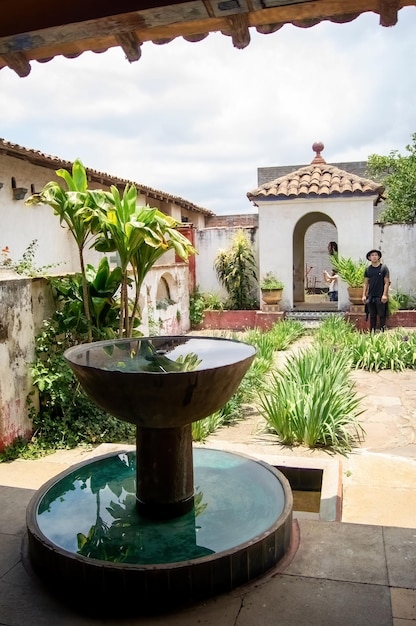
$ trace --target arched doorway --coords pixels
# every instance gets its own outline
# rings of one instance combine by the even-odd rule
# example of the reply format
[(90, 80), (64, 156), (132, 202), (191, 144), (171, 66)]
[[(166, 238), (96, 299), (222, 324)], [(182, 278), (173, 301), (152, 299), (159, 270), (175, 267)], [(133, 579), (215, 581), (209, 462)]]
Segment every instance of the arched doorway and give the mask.
[(293, 237), (293, 306), (298, 309), (302, 308), (318, 310), (337, 310), (337, 303), (329, 303), (327, 292), (328, 286), (323, 277), (323, 271), (331, 269), (327, 243), (338, 240), (337, 228), (332, 218), (321, 211), (316, 210), (302, 216), (294, 226)]

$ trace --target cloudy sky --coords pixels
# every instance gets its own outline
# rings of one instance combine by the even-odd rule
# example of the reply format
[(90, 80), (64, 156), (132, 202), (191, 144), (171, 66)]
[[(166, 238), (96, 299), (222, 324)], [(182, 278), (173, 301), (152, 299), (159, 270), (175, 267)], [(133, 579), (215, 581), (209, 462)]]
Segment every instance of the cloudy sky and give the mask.
[(416, 7), (408, 7), (399, 11), (399, 23), (394, 28), (382, 28), (376, 15), (366, 14), (349, 24), (338, 25), (326, 22), (307, 30), (288, 25), (272, 35), (260, 35), (251, 30), (251, 44), (244, 50), (233, 49), (231, 38), (214, 33), (202, 42), (192, 44), (180, 39), (165, 45), (143, 44), (141, 60), (132, 64), (127, 63), (120, 48), (101, 54), (86, 53), (73, 60), (57, 58), (46, 64), (32, 63), (32, 73), (21, 79), (7, 67), (0, 72), (0, 138), (68, 160), (79, 157), (87, 167), (129, 179), (181, 197), (220, 214), (254, 212), (245, 194), (257, 186), (257, 167), (310, 163), (313, 157), (311, 146), (318, 139), (326, 145), (323, 155), (328, 162), (364, 160), (371, 154), (386, 154), (395, 149), (403, 154), (416, 128), (416, 74), (415, 55)]

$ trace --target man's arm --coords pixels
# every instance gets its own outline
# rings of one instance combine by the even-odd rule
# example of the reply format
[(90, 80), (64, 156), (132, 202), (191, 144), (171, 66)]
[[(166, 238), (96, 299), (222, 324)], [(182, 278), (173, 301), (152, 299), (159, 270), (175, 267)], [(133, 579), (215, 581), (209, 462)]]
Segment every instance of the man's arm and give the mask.
[(364, 280), (362, 297), (362, 301), (365, 302), (367, 298), (368, 288), (369, 282), (367, 277), (365, 277)]
[(382, 298), (383, 301), (387, 301), (389, 292), (390, 280), (389, 269), (388, 271), (387, 267), (384, 276), (384, 286)]

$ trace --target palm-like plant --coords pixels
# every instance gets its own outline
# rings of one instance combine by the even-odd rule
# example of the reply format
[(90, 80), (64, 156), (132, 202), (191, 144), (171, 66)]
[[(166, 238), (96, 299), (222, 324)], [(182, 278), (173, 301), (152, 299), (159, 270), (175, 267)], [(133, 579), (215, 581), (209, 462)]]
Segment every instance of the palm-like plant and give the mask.
[[(146, 275), (158, 258), (171, 248), (184, 260), (196, 252), (189, 240), (176, 230), (178, 224), (172, 217), (165, 215), (157, 209), (137, 206), (137, 189), (133, 186), (126, 186), (122, 195), (116, 187), (112, 186), (110, 192), (101, 190), (89, 190), (86, 171), (80, 160), (76, 160), (73, 165), (72, 174), (63, 169), (57, 171), (57, 175), (65, 180), (68, 190), (62, 189), (58, 183), (53, 181), (46, 184), (40, 193), (34, 194), (25, 202), (29, 204), (48, 204), (68, 227), (74, 238), (78, 249), (82, 280), (83, 301), (85, 316), (89, 325), (88, 340), (92, 342), (90, 302), (83, 251), (88, 241), (92, 240), (91, 247), (102, 252), (117, 252), (120, 260), (121, 284), (119, 335), (131, 336), (138, 309), (140, 289)], [(132, 313), (129, 313), (128, 289), (130, 278), (128, 273), (131, 268), (135, 287), (135, 298)]]
[[(122, 276), (119, 332), (120, 336), (131, 336), (138, 311), (140, 290), (146, 275), (160, 257), (171, 248), (185, 261), (195, 250), (189, 240), (176, 230), (178, 223), (171, 217), (164, 214), (155, 208), (137, 206), (137, 189), (133, 186), (126, 186), (122, 196), (116, 187), (112, 186), (110, 191), (105, 194), (106, 201), (98, 214), (97, 233), (97, 239), (94, 246), (99, 252), (117, 252), (119, 256)], [(132, 311), (129, 311), (128, 288), (130, 267), (132, 269), (135, 295)]]
[(85, 168), (78, 158), (73, 164), (72, 175), (65, 169), (60, 169), (55, 173), (65, 180), (68, 190), (66, 191), (55, 181), (48, 182), (41, 191), (32, 195), (24, 203), (28, 205), (39, 204), (46, 204), (52, 207), (59, 219), (66, 224), (73, 236), (77, 246), (82, 278), (82, 289), (85, 315), (89, 325), (88, 336), (90, 342), (92, 340), (91, 321), (86, 273), (84, 258), (84, 249), (89, 239), (92, 235), (91, 225), (95, 212), (99, 195), (91, 193), (88, 189), (88, 183)]
[(356, 288), (362, 287), (364, 283), (364, 274), (367, 264), (363, 259), (355, 262), (352, 258), (342, 257), (337, 254), (330, 255), (330, 263), (340, 278), (346, 282), (349, 287)]

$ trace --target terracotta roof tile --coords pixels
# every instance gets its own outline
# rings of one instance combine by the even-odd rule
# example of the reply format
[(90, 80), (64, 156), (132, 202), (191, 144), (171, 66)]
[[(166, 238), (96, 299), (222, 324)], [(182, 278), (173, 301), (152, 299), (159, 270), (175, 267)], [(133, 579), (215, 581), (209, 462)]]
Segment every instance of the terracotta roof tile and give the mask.
[[(214, 214), (212, 211), (194, 204), (182, 198), (141, 184), (136, 182), (121, 178), (89, 168), (86, 169), (88, 180), (96, 182), (103, 185), (109, 185), (121, 186), (132, 185), (136, 187), (139, 193), (143, 193), (149, 197), (155, 199), (168, 202), (173, 202), (185, 209), (203, 214), (209, 216)], [(61, 168), (70, 170), (72, 167), (72, 162), (61, 159), (58, 157), (49, 155), (37, 150), (26, 148), (14, 143), (8, 142), (0, 137), (0, 154), (4, 154), (18, 158), (24, 159), (34, 164), (55, 169)]]
[(247, 197), (254, 203), (258, 200), (280, 200), (299, 197), (324, 197), (344, 195), (371, 195), (376, 194), (381, 195), (385, 188), (379, 183), (342, 170), (335, 166), (320, 162), (314, 162), (309, 165), (264, 184), (247, 193)]

